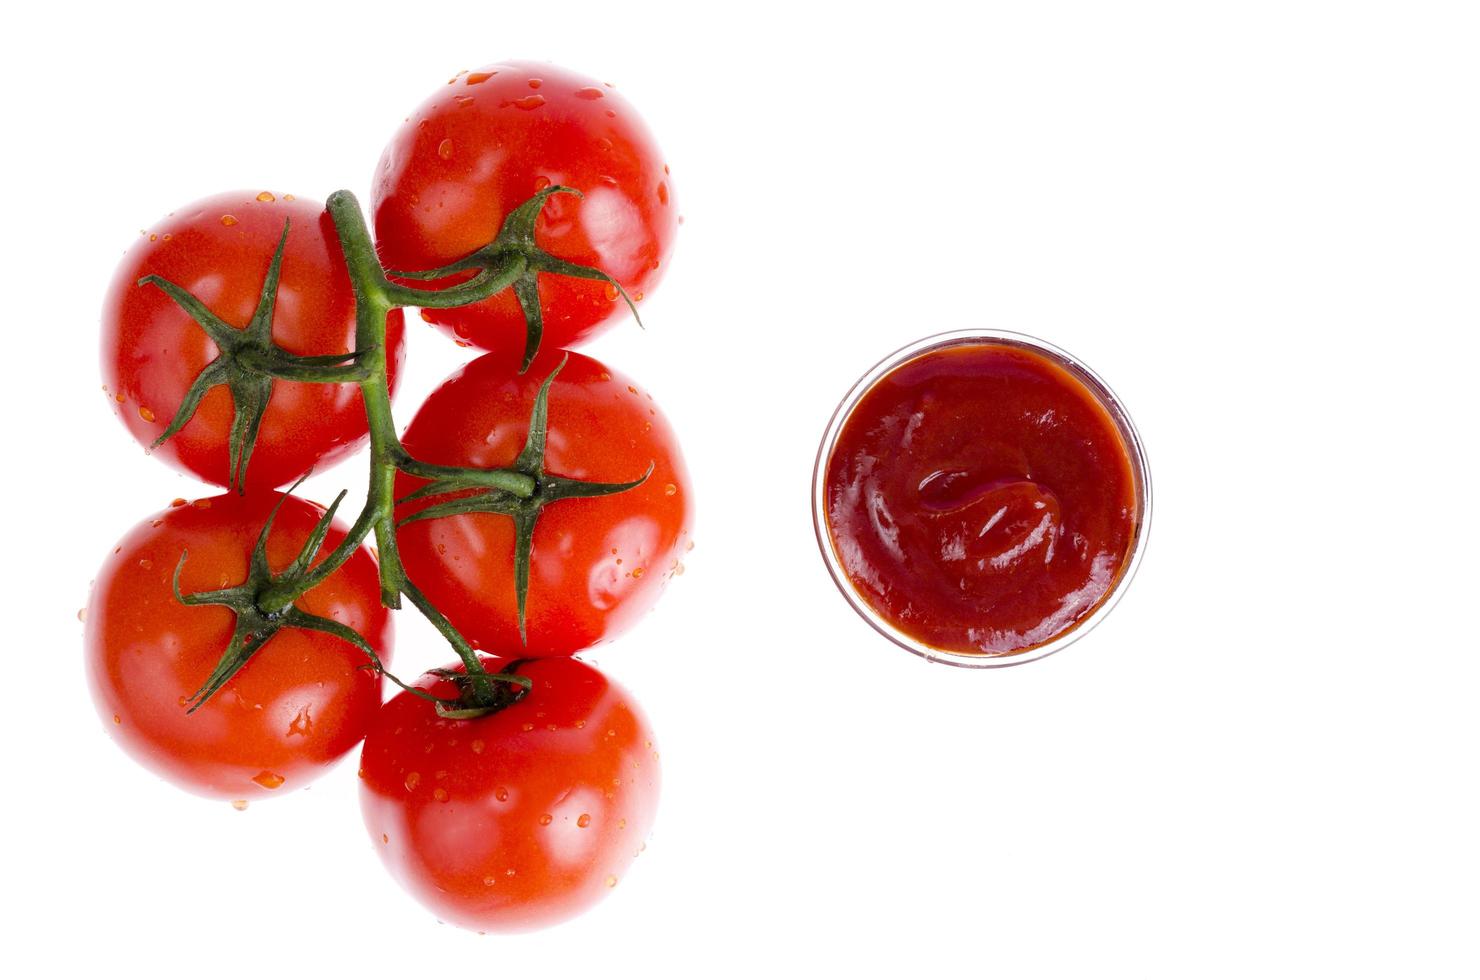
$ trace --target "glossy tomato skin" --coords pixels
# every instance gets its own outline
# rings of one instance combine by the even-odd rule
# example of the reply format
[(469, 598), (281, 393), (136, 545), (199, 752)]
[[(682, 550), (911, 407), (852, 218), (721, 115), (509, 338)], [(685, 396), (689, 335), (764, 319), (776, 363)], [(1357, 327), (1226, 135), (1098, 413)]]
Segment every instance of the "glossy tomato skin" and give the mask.
[[(286, 222), (290, 221), (272, 330), (274, 341), (291, 354), (326, 355), (355, 350), (354, 302), (346, 269), (331, 220), (321, 203), (285, 195), (249, 191), (221, 194), (183, 207), (143, 233), (120, 261), (105, 301), (102, 319), (101, 368), (109, 404), (136, 440), (147, 447), (164, 432), (198, 373), (220, 352), (204, 331), (155, 285), (137, 286), (139, 278), (154, 273), (188, 290), (227, 323), (244, 328), (258, 304), (262, 283)], [(338, 460), (361, 445), (368, 431), (357, 386), (303, 383), (276, 381), (247, 472), (248, 490), (270, 490)], [(216, 485), (229, 486), (228, 440), (233, 414), (232, 396), (225, 387), (216, 387), (204, 398), (189, 424), (152, 453), (184, 471)], [(404, 319), (397, 309), (387, 319), (388, 373), (393, 387), (404, 355)]]
[[(655, 141), (633, 107), (610, 85), (551, 65), (514, 61), (459, 74), (408, 117), (385, 150), (376, 172), (372, 210), (380, 255), (388, 268), (412, 271), (437, 269), (493, 241), (507, 212), (552, 183), (575, 188), (586, 196), (555, 195), (546, 202), (536, 229), (536, 244), (559, 258), (600, 269), (617, 279), (636, 301), (652, 292), (665, 270), (679, 221), (671, 176)], [(544, 322), (544, 346), (577, 347), (617, 320), (627, 308), (609, 284), (541, 274), (539, 286)], [(496, 351), (524, 350), (526, 326), (511, 289), (481, 303), (460, 309), (424, 311), (424, 316), (465, 343)]]
[[(111, 553), (96, 578), (86, 615), (85, 660), (93, 700), (106, 729), (127, 753), (151, 770), (195, 794), (234, 801), (283, 794), (306, 785), (359, 743), (380, 705), (380, 677), (364, 669), (365, 655), (341, 639), (288, 628), (279, 632), (204, 706), (188, 716), (184, 704), (210, 673), (230, 640), (235, 615), (224, 606), (183, 606), (172, 594), (171, 578), (182, 553), (189, 552), (179, 582), (183, 594), (237, 585), (245, 580), (250, 551), (278, 494), (246, 495), (229, 494), (173, 506), (135, 526)], [(363, 546), (324, 582), (297, 600), (301, 609), (354, 627), (388, 661), (393, 637), (390, 617), (380, 604), (377, 565)], [(324, 511), (318, 505), (290, 496), (277, 515), (267, 548), (270, 567), (280, 569), (291, 561)], [(344, 527), (336, 521), (325, 541), (323, 554), (344, 539)]]
[[(659, 760), (650, 726), (631, 695), (591, 666), (569, 657), (517, 662), (517, 671), (534, 683), (523, 700), (495, 714), (469, 720), (442, 719), (429, 701), (401, 692), (384, 706), (366, 739), (361, 758), (361, 805), (370, 840), (393, 875), (441, 920), (478, 931), (513, 932), (540, 928), (573, 917), (611, 892), (645, 842), (655, 814), (660, 785)], [(454, 684), (427, 674), (417, 686), (443, 697), (457, 696)], [(487, 670), (498, 671), (508, 661), (486, 658)]]
[[(527, 647), (520, 639), (513, 582), (514, 528), (509, 517), (478, 512), (405, 524), (398, 534), (401, 556), (409, 576), (475, 647), (493, 652), (515, 651), (539, 656), (568, 654), (608, 641), (628, 628), (656, 602), (670, 578), (682, 570), (681, 559), (690, 542), (693, 508), (688, 474), (674, 432), (651, 397), (634, 382), (589, 356), (544, 349), (524, 375), (517, 374), (518, 356), (494, 352), (472, 361), (433, 392), (409, 425), (402, 442), (413, 456), (432, 463), (484, 467), (510, 466), (526, 441), (530, 413), (540, 383), (568, 356), (549, 392), (546, 473), (582, 480), (621, 483), (641, 477), (651, 461), (653, 474), (638, 488), (606, 497), (556, 501), (545, 508), (534, 531), (527, 608)], [(402, 475), (395, 486), (398, 499), (424, 482)], [(427, 505), (420, 501), (401, 507), (402, 517)]]

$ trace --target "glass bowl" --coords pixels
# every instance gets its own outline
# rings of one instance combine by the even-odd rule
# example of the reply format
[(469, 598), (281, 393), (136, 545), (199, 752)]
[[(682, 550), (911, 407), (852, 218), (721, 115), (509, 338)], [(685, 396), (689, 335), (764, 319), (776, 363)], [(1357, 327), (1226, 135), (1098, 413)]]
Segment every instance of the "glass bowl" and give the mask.
[[(1050, 655), (1083, 637), (1110, 612), (1129, 585), (1143, 557), (1149, 536), (1152, 500), (1150, 472), (1144, 445), (1123, 403), (1096, 373), (1065, 351), (1039, 338), (1011, 331), (970, 329), (933, 334), (903, 347), (877, 363), (849, 390), (834, 412), (821, 441), (814, 468), (812, 494), (814, 525), (820, 550), (833, 581), (853, 609), (877, 631), (896, 644), (926, 660), (973, 668), (995, 668), (1027, 663)], [(1093, 611), (1064, 632), (1040, 644), (1006, 654), (972, 654), (937, 648), (903, 632), (887, 620), (858, 592), (842, 566), (828, 525), (825, 473), (840, 434), (858, 402), (881, 379), (896, 368), (924, 354), (960, 344), (982, 342), (1023, 347), (1058, 364), (1083, 383), (1101, 403), (1119, 429), (1129, 452), (1134, 481), (1138, 518), (1128, 556), (1114, 585)]]

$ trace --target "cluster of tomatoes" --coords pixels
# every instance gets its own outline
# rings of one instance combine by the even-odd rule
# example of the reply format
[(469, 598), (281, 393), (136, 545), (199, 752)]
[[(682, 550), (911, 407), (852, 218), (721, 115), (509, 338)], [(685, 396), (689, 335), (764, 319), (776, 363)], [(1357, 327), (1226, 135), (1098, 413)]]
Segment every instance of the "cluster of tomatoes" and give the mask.
[[(420, 315), (481, 354), (435, 389), (400, 437), (376, 428), (373, 405), (387, 405), (405, 351), (401, 301), (367, 329), (365, 306), (376, 287), (361, 281), (332, 207), (285, 193), (226, 193), (181, 208), (142, 236), (119, 267), (104, 310), (102, 358), (108, 399), (134, 437), (168, 462), (229, 492), (173, 504), (129, 530), (99, 571), (86, 613), (86, 662), (95, 703), (118, 743), (141, 763), (188, 790), (236, 804), (301, 788), (362, 742), (360, 796), (371, 841), (395, 876), (443, 920), (480, 930), (528, 929), (569, 917), (608, 894), (643, 844), (657, 805), (658, 757), (647, 720), (627, 692), (574, 654), (611, 639), (649, 609), (691, 545), (692, 492), (673, 432), (650, 396), (629, 377), (569, 349), (608, 327), (658, 282), (679, 222), (667, 168), (641, 119), (610, 86), (545, 64), (507, 63), (457, 75), (405, 121), (376, 171), (372, 215), (378, 282), (412, 283), (427, 298), (483, 274), (448, 267), (488, 249), (523, 202), (539, 208), (533, 233), (550, 264), (467, 306), (429, 302)], [(363, 544), (378, 515), (371, 505), (354, 524), (281, 488), (359, 449), (370, 441), (372, 467), (393, 465), (395, 533)], [(404, 592), (455, 642), (463, 661), (430, 672), (382, 704), (392, 651), (391, 613)], [(477, 482), (479, 472), (507, 471), (550, 499), (541, 509)], [(484, 670), (484, 701), (469, 701), (470, 671)]]

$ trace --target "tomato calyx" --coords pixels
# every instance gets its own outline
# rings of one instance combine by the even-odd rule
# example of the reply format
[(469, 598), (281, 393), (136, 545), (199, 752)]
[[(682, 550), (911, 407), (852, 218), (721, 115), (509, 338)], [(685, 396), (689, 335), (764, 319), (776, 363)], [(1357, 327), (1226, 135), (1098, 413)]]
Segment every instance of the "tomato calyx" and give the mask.
[(303, 583), (314, 568), (312, 562), (322, 546), (339, 505), (346, 494), (342, 491), (316, 524), (296, 558), (283, 570), (274, 574), (267, 563), (266, 548), (274, 520), (288, 495), (284, 493), (272, 510), (252, 549), (246, 581), (235, 587), (181, 594), (180, 578), (189, 554), (183, 551), (172, 578), (172, 590), (177, 601), (189, 606), (218, 605), (232, 609), (236, 619), (231, 640), (211, 674), (187, 702), (187, 714), (202, 708), (277, 632), (288, 627), (325, 633), (340, 638), (365, 653), (373, 670), (386, 674), (377, 653), (359, 633), (343, 623), (305, 612), (293, 603), (309, 587)]
[(533, 481), (533, 493), (522, 497), (481, 483), (477, 471), (436, 479), (402, 498), (397, 503), (438, 496), (476, 492), (435, 503), (398, 521), (397, 527), (418, 521), (472, 513), (500, 514), (512, 518), (515, 527), (514, 578), (520, 636), (527, 647), (526, 610), (534, 529), (544, 508), (561, 500), (607, 496), (641, 487), (653, 471), (656, 462), (650, 462), (647, 471), (635, 480), (617, 483), (583, 481), (546, 473), (544, 469), (548, 424), (548, 399), (551, 386), (569, 358), (564, 356), (561, 361), (542, 383), (534, 400), (526, 443), (511, 469), (528, 476)]
[[(604, 282), (616, 289), (631, 311), (638, 325), (642, 326), (635, 302), (616, 279), (598, 268), (576, 264), (544, 252), (535, 242), (535, 228), (538, 217), (547, 199), (556, 194), (570, 194), (582, 199), (584, 195), (577, 188), (554, 184), (539, 191), (507, 215), (496, 238), (489, 244), (455, 262), (437, 269), (417, 272), (386, 271), (391, 278), (414, 281), (435, 280), (470, 271), (478, 272), (472, 279), (433, 294), (439, 296), (463, 293), (487, 280), (501, 281), (509, 278), (526, 323), (526, 345), (520, 369), (521, 374), (527, 370), (538, 352), (543, 332), (543, 321), (538, 289), (538, 274), (547, 273)], [(471, 301), (460, 297), (458, 303), (423, 302), (418, 305), (439, 307), (464, 304)]]
[(208, 335), (220, 353), (197, 375), (165, 430), (151, 445), (157, 448), (181, 430), (194, 415), (203, 397), (213, 388), (225, 385), (233, 397), (233, 416), (229, 439), (229, 488), (244, 494), (246, 471), (276, 379), (312, 382), (357, 382), (365, 376), (358, 363), (362, 355), (356, 352), (323, 356), (303, 356), (290, 353), (272, 342), (272, 326), (282, 262), (290, 225), (287, 221), (263, 281), (257, 306), (248, 324), (240, 329), (224, 321), (189, 291), (157, 275), (147, 275), (136, 281), (139, 288), (152, 285), (160, 289)]
[(436, 702), (435, 709), (438, 715), (445, 718), (466, 720), (496, 713), (517, 703), (529, 694), (533, 686), (533, 680), (517, 672), (523, 665), (531, 661), (528, 657), (510, 661), (499, 673), (482, 675), (500, 681), (493, 688), (491, 697), (482, 693), (476, 677), (455, 669), (435, 668), (426, 673), (454, 683), (459, 691), (459, 699), (431, 698)]

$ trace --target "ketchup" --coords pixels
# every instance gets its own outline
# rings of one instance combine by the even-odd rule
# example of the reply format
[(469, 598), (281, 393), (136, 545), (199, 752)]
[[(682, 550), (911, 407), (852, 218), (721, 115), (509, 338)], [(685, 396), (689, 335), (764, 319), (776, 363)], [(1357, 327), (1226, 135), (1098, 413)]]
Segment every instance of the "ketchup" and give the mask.
[(987, 657), (1014, 654), (1048, 643), (1079, 625), (1110, 595), (1128, 565), (1139, 527), (1137, 476), (1126, 434), (1097, 393), (1062, 363), (1030, 347), (1002, 341), (967, 341), (927, 351), (891, 370), (868, 389), (844, 421), (826, 466), (824, 497), (827, 525), (839, 563), (861, 599), (900, 632), (934, 649)]

